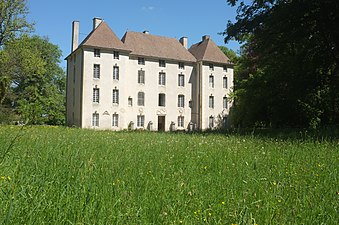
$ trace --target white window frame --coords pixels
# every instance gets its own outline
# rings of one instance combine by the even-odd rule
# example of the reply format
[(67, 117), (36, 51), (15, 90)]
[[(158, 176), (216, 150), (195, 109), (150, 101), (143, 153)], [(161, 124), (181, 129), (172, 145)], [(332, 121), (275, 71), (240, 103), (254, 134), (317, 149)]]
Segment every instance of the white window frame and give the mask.
[(145, 84), (145, 71), (143, 70), (138, 70), (138, 84)]
[(184, 116), (178, 116), (178, 127), (183, 128), (184, 128)]
[(96, 57), (100, 58), (101, 54), (101, 53), (100, 49), (94, 49), (94, 57)]
[(183, 87), (185, 86), (185, 75), (183, 74), (178, 74), (178, 86)]
[(93, 78), (96, 79), (100, 79), (100, 64), (94, 64), (93, 67)]
[(213, 110), (214, 106), (214, 96), (212, 95), (210, 96), (209, 97), (209, 108), (212, 108)]
[(228, 80), (227, 76), (224, 76), (223, 79), (223, 88), (226, 88), (227, 90), (228, 86)]
[(119, 125), (119, 114), (115, 113), (112, 115), (112, 127), (118, 127)]
[(166, 61), (164, 60), (159, 60), (159, 67), (166, 67)]
[(119, 80), (119, 66), (113, 66), (113, 80)]
[(144, 127), (145, 116), (143, 115), (137, 115), (137, 127)]
[(179, 96), (178, 94), (178, 107), (184, 108), (185, 106), (185, 95), (180, 94)]
[(137, 101), (138, 105), (139, 106), (144, 106), (145, 104), (145, 93), (143, 92), (138, 92), (138, 103)]
[(228, 99), (225, 95), (223, 98), (223, 108), (226, 109), (228, 108)]
[(93, 89), (93, 96), (91, 97), (93, 97), (92, 101), (94, 102), (92, 103), (99, 103), (100, 101), (100, 89), (96, 87), (94, 88)]
[(165, 86), (166, 84), (166, 73), (162, 72), (161, 72), (159, 74), (159, 83), (158, 81), (159, 85)]
[(119, 104), (119, 90), (117, 89), (113, 89), (112, 96), (112, 103), (115, 104)]
[(128, 99), (128, 106), (131, 106), (129, 107), (133, 106), (133, 100), (130, 96)]
[(179, 62), (178, 64), (178, 68), (184, 70), (185, 68), (185, 64), (183, 62)]
[(214, 88), (214, 77), (215, 76), (211, 75), (209, 77), (209, 86), (210, 88)]
[(145, 58), (141, 57), (138, 57), (138, 65), (145, 65)]
[(158, 106), (163, 107), (167, 106), (166, 105), (166, 95), (163, 93), (159, 93), (158, 100)]
[(92, 114), (92, 126), (95, 127), (99, 127), (99, 114), (96, 112)]
[(113, 59), (118, 59), (119, 61), (120, 56), (119, 51), (113, 51)]
[(214, 118), (215, 117), (211, 116), (209, 118), (209, 128), (213, 128), (214, 126)]

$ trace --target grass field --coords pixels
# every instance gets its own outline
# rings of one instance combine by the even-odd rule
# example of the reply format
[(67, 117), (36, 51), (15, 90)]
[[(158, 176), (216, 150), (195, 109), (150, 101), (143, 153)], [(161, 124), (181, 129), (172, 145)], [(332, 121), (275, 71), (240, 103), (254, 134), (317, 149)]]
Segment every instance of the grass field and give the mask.
[[(234, 135), (208, 134), (190, 134), (99, 131), (52, 127), (19, 127), (4, 126), (0, 128), (0, 223), (7, 224), (230, 224), (339, 224), (339, 139), (318, 142), (310, 139), (284, 139)], [(12, 142), (18, 133), (17, 139)]]

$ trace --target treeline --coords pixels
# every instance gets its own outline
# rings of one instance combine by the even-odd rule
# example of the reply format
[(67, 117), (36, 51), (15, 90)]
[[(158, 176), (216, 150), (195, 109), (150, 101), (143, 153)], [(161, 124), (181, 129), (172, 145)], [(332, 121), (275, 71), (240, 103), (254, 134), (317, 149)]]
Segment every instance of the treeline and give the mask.
[(65, 123), (65, 73), (59, 65), (62, 54), (59, 47), (49, 42), (48, 38), (42, 38), (35, 35), (30, 35), (34, 29), (34, 24), (28, 22), (26, 18), (28, 11), (25, 0), (2, 0), (0, 3), (0, 71), (0, 124), (7, 123), (20, 122), (32, 124), (51, 124), (60, 125)]
[(230, 40), (236, 40), (243, 43), (235, 68), (234, 106), (232, 112), (233, 126), (250, 127), (256, 126), (263, 127), (302, 127), (317, 128), (325, 126), (339, 125), (339, 72), (338, 68), (339, 62), (339, 0), (259, 0), (249, 1), (227, 0), (230, 5), (238, 7), (238, 14), (234, 23), (229, 21), (224, 33), (226, 42)]

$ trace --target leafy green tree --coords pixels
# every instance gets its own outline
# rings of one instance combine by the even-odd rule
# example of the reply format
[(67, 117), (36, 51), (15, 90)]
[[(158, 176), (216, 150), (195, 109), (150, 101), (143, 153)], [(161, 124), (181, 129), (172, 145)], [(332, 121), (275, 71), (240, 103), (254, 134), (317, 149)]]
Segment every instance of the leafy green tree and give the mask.
[(3, 53), (7, 55), (7, 64), (9, 69), (8, 73), (11, 78), (11, 87), (13, 95), (12, 104), (18, 111), (24, 120), (28, 120), (32, 124), (63, 124), (65, 111), (65, 86), (65, 76), (64, 71), (59, 67), (61, 52), (58, 46), (52, 44), (46, 39), (35, 36), (32, 37), (25, 35), (13, 41), (7, 43), (4, 48)]
[(33, 25), (27, 21), (26, 17), (28, 13), (27, 2), (26, 0), (1, 0), (0, 3), (0, 48), (7, 42), (12, 40), (20, 34), (33, 30)]
[(323, 125), (339, 123), (339, 34), (339, 2), (335, 0), (292, 0), (288, 1), (280, 0), (255, 0), (251, 2), (246, 1), (228, 0), (231, 5), (238, 4), (238, 14), (236, 23), (229, 22), (225, 31), (225, 41), (233, 39), (245, 43), (239, 63), (241, 68), (236, 88), (236, 109), (239, 116), (238, 123), (245, 125), (263, 124), (267, 126), (308, 126), (315, 128)]

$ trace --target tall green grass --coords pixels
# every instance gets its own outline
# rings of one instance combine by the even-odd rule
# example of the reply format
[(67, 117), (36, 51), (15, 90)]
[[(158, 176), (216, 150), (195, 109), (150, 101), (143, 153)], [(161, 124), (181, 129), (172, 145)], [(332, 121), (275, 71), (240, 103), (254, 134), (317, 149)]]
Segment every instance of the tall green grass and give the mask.
[[(339, 220), (339, 171), (339, 140), (317, 142), (311, 139), (302, 140), (294, 139), (286, 140), (215, 134), (188, 134), (133, 132), (118, 132), (86, 130), (57, 127), (26, 127), (22, 130), (18, 127), (0, 126), (0, 155), (3, 159), (0, 165), (0, 223), (9, 224), (245, 224), (337, 224)], [(5, 151), (17, 134), (19, 134), (15, 142), (8, 152)]]

